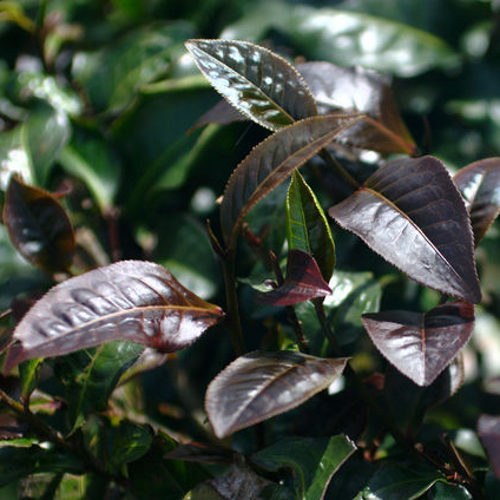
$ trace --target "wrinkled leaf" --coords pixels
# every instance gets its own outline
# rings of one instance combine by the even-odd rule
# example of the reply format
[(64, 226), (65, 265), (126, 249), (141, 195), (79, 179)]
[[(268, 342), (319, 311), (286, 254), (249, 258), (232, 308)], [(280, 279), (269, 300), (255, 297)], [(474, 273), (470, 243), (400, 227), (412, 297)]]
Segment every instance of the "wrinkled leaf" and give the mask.
[(221, 206), (221, 224), (225, 240), (230, 248), (234, 247), (239, 227), (248, 211), (262, 198), (275, 188), (283, 181), (296, 169), (310, 159), (337, 136), (341, 131), (350, 126), (360, 119), (359, 115), (336, 114), (327, 116), (305, 119), (277, 132), (259, 144), (238, 166), (231, 176), (227, 184)]
[(276, 131), (298, 120), (316, 115), (316, 107), (315, 102), (301, 76), (286, 60), (266, 49), (248, 42), (231, 40), (191, 40), (185, 44), (199, 68), (215, 89), (237, 109), (252, 120), (266, 128)]
[(280, 286), (269, 292), (257, 295), (256, 300), (264, 304), (275, 306), (287, 306), (296, 304), (307, 300), (326, 296), (332, 292), (322, 277), (320, 269), (312, 256), (301, 250), (290, 250), (288, 256), (286, 277), (284, 281)]
[(459, 170), (454, 177), (454, 181), (464, 198), (470, 214), (476, 247), (484, 236), (487, 230), (500, 212), (500, 158), (489, 158), (477, 161)]
[(318, 500), (323, 499), (331, 478), (342, 465), (356, 450), (355, 444), (345, 435), (339, 435), (328, 438), (288, 438), (262, 450), (252, 456), (252, 461), (266, 470), (275, 471), (284, 467), (292, 469), (296, 496), (308, 500)]
[(6, 371), (23, 360), (35, 357), (57, 356), (114, 340), (127, 340), (158, 349), (163, 352), (173, 352), (189, 345), (222, 316), (220, 308), (204, 301), (180, 285), (166, 269), (154, 263), (138, 261), (121, 261), (86, 273), (68, 280), (54, 287), (39, 301), (30, 310), (16, 328), (13, 338), (18, 342), (10, 349), (5, 367)]
[(471, 304), (460, 301), (452, 303), (440, 305), (424, 314), (402, 311), (384, 311), (380, 313), (363, 315), (362, 321), (370, 337), (377, 348), (398, 370), (420, 386), (429, 386), (443, 370), (447, 367), (470, 338), (474, 324), (474, 309)]
[(340, 376), (346, 364), (346, 358), (332, 359), (324, 359), (289, 351), (267, 352), (255, 351), (238, 358), (222, 371), (209, 385), (206, 393), (205, 402), (206, 411), (215, 433), (220, 439), (236, 431), (255, 424), (296, 407), (327, 387)]
[(472, 234), (468, 215), (463, 201), (445, 168), (439, 160), (427, 156), (416, 159), (400, 159), (392, 161), (372, 174), (361, 188), (342, 202), (331, 208), (328, 212), (340, 225), (356, 234), (371, 248), (419, 283), (447, 294), (459, 297), (476, 304), (482, 299), (474, 263)]
[(75, 236), (71, 222), (66, 212), (55, 196), (41, 189), (25, 184), (15, 177), (12, 177), (7, 188), (3, 217), (4, 223), (8, 230), (10, 238), (17, 250), (28, 260), (35, 265), (48, 272), (65, 271), (71, 266), (75, 249)]
[(478, 421), (477, 427), (479, 436), (486, 449), (492, 468), (496, 477), (500, 479), (500, 417), (497, 416), (482, 414)]
[(292, 180), (289, 187), (286, 200), (287, 230), (289, 249), (299, 249), (311, 254), (317, 262), (325, 282), (330, 279), (335, 266), (335, 246), (329, 225), (323, 210), (312, 190), (298, 171), (293, 171)]

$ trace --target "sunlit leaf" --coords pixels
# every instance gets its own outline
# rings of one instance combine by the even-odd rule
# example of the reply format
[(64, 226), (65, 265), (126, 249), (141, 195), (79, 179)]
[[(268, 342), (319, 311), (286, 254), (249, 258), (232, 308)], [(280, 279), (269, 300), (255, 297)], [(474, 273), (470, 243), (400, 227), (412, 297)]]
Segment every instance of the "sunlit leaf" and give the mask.
[(296, 407), (327, 387), (340, 376), (346, 364), (346, 358), (332, 359), (319, 358), (289, 351), (265, 352), (255, 351), (238, 358), (222, 371), (208, 386), (205, 399), (205, 407), (210, 421), (216, 435), (220, 438), (230, 435), (236, 431), (255, 424)]
[(302, 165), (316, 154), (330, 142), (343, 130), (360, 120), (360, 115), (337, 114), (328, 116), (309, 118), (298, 122), (274, 134), (258, 145), (238, 166), (231, 176), (227, 184), (221, 206), (221, 224), (225, 240), (230, 248), (234, 246), (239, 228), (245, 216), (254, 205), (287, 178), (294, 170)]
[(483, 414), (479, 419), (477, 426), (479, 436), (486, 449), (491, 465), (496, 477), (500, 479), (500, 417), (491, 415)]
[(9, 369), (23, 360), (38, 357), (57, 356), (114, 340), (128, 340), (167, 352), (176, 351), (191, 344), (223, 315), (220, 308), (204, 301), (180, 285), (166, 269), (154, 263), (138, 261), (121, 261), (86, 273), (68, 280), (54, 287), (39, 301), (30, 310), (15, 329), (14, 338), (17, 342), (9, 352), (5, 370)]
[(332, 477), (340, 467), (356, 450), (355, 444), (345, 435), (338, 435), (328, 438), (288, 438), (266, 448), (253, 455), (251, 459), (261, 467), (270, 471), (276, 471), (284, 467), (292, 470), (297, 498), (302, 498), (306, 500), (319, 500), (324, 498), (326, 490)]
[(385, 311), (378, 313), (364, 315), (362, 319), (364, 325), (374, 344), (384, 356), (402, 373), (421, 386), (426, 386), (431, 384), (443, 370), (447, 367), (470, 338), (474, 324), (474, 309), (472, 305), (465, 302), (457, 301), (452, 303), (440, 305), (424, 314), (402, 311)]
[(257, 295), (256, 300), (264, 304), (276, 306), (287, 306), (296, 304), (314, 298), (324, 297), (332, 292), (324, 280), (317, 264), (312, 256), (306, 252), (296, 249), (289, 252), (288, 256), (286, 277), (283, 283), (278, 287), (271, 291)]
[(289, 187), (286, 200), (287, 230), (289, 249), (299, 249), (309, 253), (313, 256), (317, 263), (325, 280), (329, 281), (335, 266), (335, 246), (329, 225), (324, 213), (314, 193), (298, 171), (293, 171), (292, 180)]
[(71, 264), (75, 248), (75, 236), (71, 222), (66, 212), (55, 196), (41, 189), (25, 184), (14, 176), (12, 176), (7, 189), (3, 217), (4, 222), (8, 230), (10, 238), (17, 250), (29, 261), (39, 267), (49, 272), (66, 271)]
[(268, 50), (248, 42), (231, 40), (191, 40), (185, 44), (199, 68), (218, 92), (242, 113), (261, 125), (275, 131), (300, 119), (316, 115), (316, 107), (315, 102), (301, 76), (287, 61)]
[(29, 153), (23, 142), (21, 131), (19, 126), (11, 130), (0, 133), (0, 189), (4, 191), (6, 190), (10, 179), (13, 174), (17, 174), (27, 182), (32, 183), (34, 180), (34, 175), (32, 170), (32, 166)]
[(455, 183), (465, 199), (470, 215), (474, 234), (475, 246), (477, 246), (484, 236), (487, 230), (500, 212), (500, 157), (480, 160), (469, 165), (458, 171), (454, 178)]
[(417, 282), (446, 294), (459, 297), (474, 303), (480, 302), (481, 294), (474, 263), (472, 233), (468, 214), (463, 201), (445, 168), (439, 160), (429, 156), (416, 159), (400, 159), (392, 161), (372, 174), (361, 188), (342, 202), (331, 208), (328, 212), (340, 225), (356, 234), (370, 247)]

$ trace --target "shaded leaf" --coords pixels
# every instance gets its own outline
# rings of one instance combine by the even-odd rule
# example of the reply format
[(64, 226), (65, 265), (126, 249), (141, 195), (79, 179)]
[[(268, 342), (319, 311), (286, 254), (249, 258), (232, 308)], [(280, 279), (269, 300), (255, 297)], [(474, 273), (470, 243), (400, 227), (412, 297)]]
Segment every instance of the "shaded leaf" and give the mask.
[(328, 438), (287, 438), (258, 452), (251, 457), (252, 461), (266, 470), (275, 471), (283, 467), (290, 468), (293, 474), (296, 498), (302, 498), (306, 500), (319, 500), (324, 498), (327, 487), (332, 477), (342, 465), (356, 450), (355, 444), (345, 435), (338, 435)]
[(299, 249), (312, 254), (326, 282), (331, 278), (335, 265), (335, 246), (329, 225), (325, 215), (314, 193), (298, 171), (293, 171), (292, 180), (289, 187), (286, 200), (287, 230), (289, 249)]
[(98, 345), (113, 340), (127, 340), (158, 349), (163, 352), (173, 352), (189, 345), (222, 316), (221, 308), (204, 301), (180, 285), (166, 269), (154, 263), (138, 261), (121, 261), (86, 273), (68, 280), (54, 287), (39, 301), (30, 310), (16, 328), (13, 338), (18, 342), (10, 349), (5, 369), (9, 369), (21, 361), (34, 357), (56, 356)]
[(379, 313), (363, 315), (362, 321), (370, 337), (377, 348), (398, 370), (420, 386), (429, 386), (443, 370), (447, 367), (470, 338), (474, 324), (474, 310), (471, 304), (460, 301), (452, 303), (440, 305), (424, 314), (402, 311), (386, 311)]
[(283, 283), (275, 289), (269, 292), (260, 294), (256, 296), (256, 300), (264, 304), (275, 306), (287, 306), (296, 304), (314, 298), (324, 297), (332, 292), (322, 277), (321, 272), (313, 257), (306, 252), (299, 250), (290, 250), (288, 256), (286, 277)]
[(342, 372), (347, 362), (346, 358), (332, 359), (318, 358), (290, 351), (265, 352), (255, 351), (238, 358), (228, 366), (209, 384), (205, 398), (205, 408), (215, 433), (220, 439), (239, 430), (257, 423), (296, 407), (330, 385)]
[(500, 417), (491, 415), (483, 414), (478, 421), (477, 427), (479, 436), (486, 449), (492, 468), (496, 477), (500, 479)]
[(437, 482), (433, 487), (430, 494), (433, 500), (469, 500), (473, 498), (466, 488), (460, 485), (448, 484), (441, 482)]
[(333, 115), (305, 119), (277, 132), (259, 144), (238, 166), (231, 176), (227, 184), (221, 206), (221, 223), (224, 237), (229, 248), (234, 247), (239, 227), (248, 211), (260, 200), (287, 178), (294, 170), (302, 165), (316, 154), (330, 142), (343, 130), (352, 125), (360, 119), (360, 115), (337, 114)]
[(31, 394), (36, 387), (38, 383), (38, 368), (43, 360), (40, 358), (34, 358), (19, 365), (19, 369), (21, 389), (21, 395), (24, 400), (28, 399)]
[(218, 463), (233, 463), (235, 452), (226, 448), (220, 447), (213, 445), (209, 446), (195, 442), (194, 442), (178, 446), (166, 455), (167, 458), (176, 459), (193, 462)]
[(429, 156), (416, 159), (400, 159), (390, 162), (370, 176), (363, 186), (345, 200), (330, 209), (329, 213), (340, 225), (356, 234), (371, 248), (419, 283), (449, 295), (453, 295), (474, 303), (480, 302), (481, 294), (474, 264), (472, 234), (468, 215), (463, 201), (445, 168), (439, 160)]
[(476, 247), (484, 236), (487, 230), (500, 212), (500, 158), (489, 158), (477, 161), (459, 170), (454, 177), (454, 181), (464, 198), (470, 214)]
[(222, 99), (214, 106), (206, 112), (198, 119), (190, 130), (210, 124), (226, 125), (235, 121), (245, 121), (249, 118), (241, 113), (226, 100)]
[(17, 250), (28, 260), (35, 265), (49, 272), (66, 271), (71, 265), (76, 244), (72, 224), (66, 212), (55, 196), (41, 189), (25, 184), (15, 177), (12, 177), (7, 188), (3, 217), (4, 223), (8, 230), (10, 238)]
[(316, 107), (315, 102), (301, 76), (286, 60), (266, 49), (248, 42), (218, 39), (220, 40), (190, 40), (186, 44), (200, 70), (219, 93), (244, 115), (266, 128), (276, 131), (298, 120), (316, 115)]

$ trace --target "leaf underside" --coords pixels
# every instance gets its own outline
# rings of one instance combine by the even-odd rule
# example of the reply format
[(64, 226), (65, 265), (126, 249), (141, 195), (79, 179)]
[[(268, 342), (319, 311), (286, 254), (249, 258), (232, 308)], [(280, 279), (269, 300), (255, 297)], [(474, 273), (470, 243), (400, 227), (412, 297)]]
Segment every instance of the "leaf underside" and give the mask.
[(21, 361), (35, 357), (57, 356), (114, 340), (127, 340), (151, 347), (163, 352), (173, 352), (189, 345), (222, 316), (221, 308), (204, 301), (186, 289), (162, 266), (150, 262), (136, 261), (121, 261), (86, 273), (68, 280), (54, 287), (31, 308), (15, 329), (13, 338), (16, 342), (8, 353), (5, 367), (7, 371)]
[(419, 283), (447, 294), (476, 304), (480, 301), (481, 295), (474, 262), (472, 234), (468, 213), (461, 197), (442, 163), (433, 157), (427, 156), (416, 159), (410, 158), (394, 160), (374, 173), (361, 188), (342, 202), (329, 209), (329, 213), (340, 225), (358, 235), (368, 246)]
[(474, 308), (469, 302), (457, 301), (452, 303), (440, 305), (424, 314), (402, 311), (386, 311), (379, 313), (363, 315), (362, 320), (365, 328), (374, 344), (384, 356), (390, 362), (402, 373), (420, 386), (429, 386), (452, 361), (464, 345), (469, 341), (474, 324)]
[(488, 453), (488, 455), (493, 470), (496, 477), (500, 479), (500, 417), (491, 415), (484, 414), (479, 418), (478, 425), (478, 433)]

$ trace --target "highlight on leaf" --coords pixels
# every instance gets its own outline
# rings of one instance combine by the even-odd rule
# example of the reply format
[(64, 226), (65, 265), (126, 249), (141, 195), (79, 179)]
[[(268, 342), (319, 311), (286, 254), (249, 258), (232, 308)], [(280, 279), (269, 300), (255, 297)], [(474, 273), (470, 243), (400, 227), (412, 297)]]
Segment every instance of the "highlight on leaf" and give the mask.
[(185, 288), (162, 266), (150, 262), (138, 261), (123, 261), (90, 271), (56, 285), (32, 307), (17, 326), (13, 336), (14, 344), (9, 350), (5, 365), (6, 372), (24, 360), (39, 357), (58, 356), (114, 340), (127, 340), (150, 347), (162, 352), (174, 352), (191, 344), (208, 328), (216, 323), (223, 314), (219, 307), (206, 302)]

